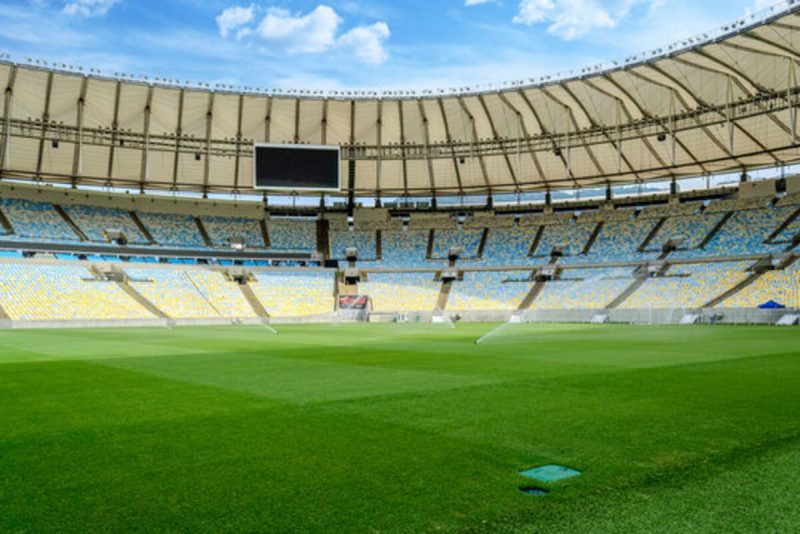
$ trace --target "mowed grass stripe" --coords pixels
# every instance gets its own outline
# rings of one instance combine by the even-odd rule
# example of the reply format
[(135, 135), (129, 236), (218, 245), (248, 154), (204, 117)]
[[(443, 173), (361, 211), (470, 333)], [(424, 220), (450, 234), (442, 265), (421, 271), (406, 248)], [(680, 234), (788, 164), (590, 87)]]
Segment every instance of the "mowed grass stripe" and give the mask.
[(108, 360), (94, 360), (95, 364), (144, 373), (189, 383), (216, 387), (299, 403), (320, 402), (340, 399), (399, 394), (415, 391), (430, 390), (438, 391), (487, 383), (490, 379), (440, 372), (420, 371), (412, 369), (392, 369), (375, 366), (352, 365), (294, 358), (272, 356), (268, 354), (237, 354), (233, 353), (207, 354), (193, 355), (189, 363), (184, 356), (151, 358), (120, 358)]

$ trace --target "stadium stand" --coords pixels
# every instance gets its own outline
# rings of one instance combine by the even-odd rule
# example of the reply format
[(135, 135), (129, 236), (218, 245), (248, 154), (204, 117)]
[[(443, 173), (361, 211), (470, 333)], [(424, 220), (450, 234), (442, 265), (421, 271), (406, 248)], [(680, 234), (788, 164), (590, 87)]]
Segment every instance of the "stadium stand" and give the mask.
[(490, 228), (480, 265), (497, 267), (504, 266), (515, 266), (529, 264), (532, 260), (527, 256), (538, 232), (538, 227), (521, 226), (509, 228)]
[(500, 310), (516, 310), (532, 287), (533, 282), (529, 280), (530, 274), (524, 271), (477, 271), (464, 273), (463, 281), (455, 282), (449, 298), (448, 310), (460, 311), (473, 310), (483, 311)]
[(753, 262), (723, 262), (719, 263), (673, 265), (663, 277), (650, 278), (627, 300), (620, 307), (626, 309), (669, 308), (692, 310), (703, 306), (748, 276), (747, 268)]
[(287, 252), (310, 252), (316, 250), (316, 221), (307, 219), (301, 219), (295, 218), (291, 219), (275, 218), (270, 218), (267, 223), (271, 249)]
[(373, 311), (380, 312), (396, 312), (431, 311), (435, 309), (442, 285), (440, 281), (433, 281), (433, 273), (370, 273), (367, 281), (360, 284), (360, 292), (371, 297)]
[(649, 246), (647, 250), (660, 252), (665, 244), (671, 240), (681, 242), (679, 248), (683, 250), (696, 249), (725, 215), (721, 213), (710, 213), (708, 214), (697, 214), (669, 217)]
[(564, 309), (601, 309), (606, 307), (628, 287), (633, 282), (633, 273), (631, 268), (602, 268), (600, 269), (572, 269), (563, 271), (560, 279), (545, 283), (542, 292), (533, 303), (531, 309), (547, 310)]
[(766, 240), (795, 210), (791, 207), (771, 207), (758, 209), (745, 209), (741, 211), (737, 211), (724, 227), (705, 248), (705, 255), (724, 256), (779, 252), (785, 249), (785, 246), (767, 244)]
[(205, 244), (194, 220), (191, 216), (185, 215), (139, 212), (139, 218), (158, 243), (164, 246), (175, 247), (204, 248)]
[(31, 263), (0, 263), (0, 304), (12, 319), (27, 321), (106, 320), (143, 319), (154, 317), (121, 290), (113, 283), (95, 280), (87, 268), (81, 266), (65, 265), (56, 266)]
[(256, 317), (255, 313), (238, 287), (238, 283), (227, 279), (222, 272), (203, 269), (193, 269), (185, 271), (186, 277), (199, 293), (220, 316), (227, 318), (243, 318)]
[(267, 311), (271, 316), (288, 317), (297, 317), (330, 313), (334, 311), (334, 273), (321, 271), (268, 271), (256, 270), (253, 274), (257, 280), (251, 284), (252, 289)]
[(129, 243), (138, 244), (148, 244), (147, 240), (141, 233), (128, 212), (119, 209), (80, 205), (64, 206), (65, 211), (73, 221), (85, 234), (93, 242), (105, 242), (109, 240), (105, 234), (107, 230), (118, 230), (123, 232)]
[(720, 307), (729, 308), (755, 308), (771, 301), (787, 307), (800, 308), (800, 265), (796, 262), (784, 270), (768, 271), (750, 285), (723, 303)]
[(199, 289), (193, 280), (184, 269), (158, 268), (126, 268), (130, 286), (169, 317), (176, 319), (193, 319), (223, 317), (222, 315)]
[(0, 208), (14, 229), (16, 237), (21, 239), (72, 242), (80, 242), (79, 237), (57, 212), (51, 204), (26, 200), (2, 198), (0, 202)]
[(356, 230), (352, 231), (344, 230), (335, 230), (330, 235), (331, 241), (330, 245), (332, 258), (341, 259), (345, 258), (346, 249), (353, 247), (357, 249), (358, 253), (358, 257), (360, 261), (370, 261), (376, 259), (376, 231), (372, 231)]
[(432, 257), (435, 258), (447, 258), (449, 252), (451, 248), (456, 248), (461, 249), (461, 258), (473, 258), (477, 257), (480, 243), (483, 233), (482, 229), (459, 228), (457, 229), (444, 229), (435, 231), (434, 243)]
[(591, 261), (597, 262), (620, 261), (634, 261), (655, 258), (652, 254), (643, 254), (638, 251), (646, 238), (655, 228), (657, 221), (653, 220), (644, 220), (642, 221), (614, 221), (605, 223), (596, 241), (590, 251)]
[[(418, 230), (400, 231), (391, 230), (382, 233), (382, 256), (381, 267), (403, 267), (408, 268), (417, 267), (421, 268), (434, 266), (434, 262), (426, 261), (428, 237), (428, 232)], [(442, 262), (440, 260), (435, 263), (440, 266)]]
[(230, 240), (239, 238), (243, 239), (247, 247), (256, 248), (263, 248), (265, 245), (259, 221), (245, 218), (221, 217), (205, 217), (201, 220), (214, 246), (229, 246)]
[(553, 249), (559, 248), (565, 256), (576, 256), (582, 253), (596, 227), (596, 223), (592, 222), (576, 222), (572, 222), (546, 225), (541, 241), (535, 252), (534, 256), (541, 258), (549, 257)]

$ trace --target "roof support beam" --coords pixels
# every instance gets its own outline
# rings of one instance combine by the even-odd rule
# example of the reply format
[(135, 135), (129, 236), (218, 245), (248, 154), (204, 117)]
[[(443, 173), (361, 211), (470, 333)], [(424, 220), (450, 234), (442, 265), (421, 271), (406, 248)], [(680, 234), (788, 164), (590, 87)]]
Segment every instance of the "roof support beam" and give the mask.
[[(681, 57), (677, 57), (673, 58), (674, 61), (699, 69), (704, 70), (718, 74), (729, 75), (733, 75), (737, 77), (737, 85), (741, 88), (743, 92), (750, 94), (752, 96), (759, 92), (768, 93), (770, 90), (758, 83), (740, 69), (734, 66), (736, 64), (728, 64), (724, 62), (702, 49), (695, 49), (692, 52), (712, 62), (718, 66), (720, 70), (707, 67)], [(742, 83), (742, 79), (752, 89), (747, 89)]]
[(146, 104), (144, 108), (144, 124), (143, 128), (144, 146), (141, 162), (140, 177), (140, 193), (144, 192), (146, 183), (148, 176), (149, 161), (150, 139), (151, 110), (152, 106), (154, 88), (151, 84), (148, 89), (146, 100)]
[[(628, 123), (634, 123), (632, 114), (623, 100), (619, 96), (612, 94), (598, 86), (590, 80), (584, 80), (584, 83), (603, 94), (618, 101), (618, 110), (622, 111)], [(642, 131), (640, 127), (636, 125), (635, 130), (639, 135), (642, 142), (656, 161), (664, 167), (668, 166), (654, 148), (646, 136), (642, 135)], [(607, 78), (606, 79), (626, 96), (637, 108), (640, 114), (651, 119), (647, 113), (639, 107), (637, 102), (631, 98), (629, 94), (614, 81)], [(626, 161), (629, 168), (633, 169), (630, 163)]]
[(77, 112), (76, 123), (77, 137), (74, 148), (71, 184), (73, 189), (76, 188), (78, 177), (81, 173), (82, 169), (83, 137), (83, 131), (85, 102), (89, 78), (84, 76), (81, 83), (80, 93), (77, 104)]
[[(750, 77), (746, 75), (739, 69), (731, 65), (728, 65), (700, 49), (692, 51), (717, 63), (721, 68), (721, 70), (711, 68), (699, 65), (682, 58), (674, 58), (674, 60), (693, 67), (722, 75), (733, 76), (733, 82), (742, 92), (751, 96), (756, 96), (758, 92), (765, 93), (771, 93), (773, 91), (757, 83)], [(792, 135), (791, 130), (777, 117), (771, 112), (765, 109), (761, 104), (756, 101), (755, 105), (766, 112), (766, 116), (777, 126), (783, 130), (788, 135)], [(795, 61), (787, 57), (791, 70), (791, 65), (796, 65)], [(746, 87), (744, 83), (748, 84), (750, 88)], [(798, 139), (795, 134), (794, 139)]]
[(177, 183), (180, 166), (180, 154), (181, 140), (183, 133), (183, 119), (184, 111), (185, 89), (182, 88), (179, 95), (178, 114), (175, 137), (175, 153), (173, 163), (173, 169), (172, 186), (173, 190), (177, 190)]
[[(409, 192), (406, 153), (406, 144), (404, 122), (404, 118), (403, 101), (399, 99), (397, 101), (398, 107), (400, 142), (401, 161), (404, 196), (408, 196)], [(429, 162), (430, 155), (426, 148), (426, 158), (428, 158), (429, 166), (429, 173), (430, 171), (430, 160)]]
[(300, 98), (294, 98), (295, 105), (294, 114), (294, 125), (293, 144), (300, 144), (300, 137), (299, 133), (300, 127), (300, 111), (301, 113), (300, 104)]
[[(119, 114), (122, 82), (118, 81), (115, 88), (115, 96), (113, 116), (111, 128), (111, 145), (109, 151), (109, 156), (107, 172), (107, 179), (110, 186), (113, 176), (113, 169), (115, 161), (115, 154), (119, 125)], [(175, 157), (177, 158), (177, 145)]]
[[(529, 110), (536, 120), (542, 133), (552, 141), (554, 150), (557, 148), (553, 134), (545, 127), (528, 96), (523, 90), (519, 90), (518, 93), (522, 98)], [(558, 150), (557, 157), (559, 157), (567, 171), (569, 180), (571, 180), (574, 187), (578, 188), (578, 183), (568, 164), (568, 163), (564, 156), (562, 151)], [(550, 191), (549, 186), (546, 191)]]
[(376, 126), (377, 130), (376, 135), (377, 150), (376, 171), (376, 188), (378, 199), (380, 198), (381, 186), (382, 160), (382, 149), (383, 127), (383, 100), (381, 99), (377, 101), (377, 113)]
[(41, 181), (41, 172), (43, 161), (44, 150), (46, 134), (49, 126), (50, 114), (49, 114), (54, 74), (54, 70), (48, 73), (47, 81), (43, 114), (42, 115), (42, 121), (36, 167), (36, 179)]
[[(649, 64), (646, 66), (655, 71), (669, 80), (674, 86), (668, 85), (648, 77), (637, 71), (628, 71), (632, 74), (651, 83), (661, 86), (671, 91), (674, 98), (686, 109), (693, 109), (683, 99), (678, 90), (679, 88), (691, 96), (692, 94), (684, 85), (655, 65)], [(737, 160), (731, 151), (704, 125), (695, 117), (695, 123), (712, 143), (740, 166), (742, 166), (741, 162)], [(696, 105), (708, 105), (693, 97)], [(674, 126), (671, 130), (671, 135), (674, 135)], [(675, 113), (671, 113), (669, 117), (674, 117)]]
[(234, 177), (234, 191), (238, 193), (240, 180), (240, 170), (241, 150), (243, 139), (243, 133), (242, 129), (243, 125), (244, 94), (240, 94), (238, 99), (237, 120), (236, 147)]
[(348, 215), (352, 216), (354, 211), (355, 203), (356, 162), (355, 157), (356, 146), (355, 145), (355, 131), (356, 109), (356, 104), (355, 100), (350, 100), (349, 140), (348, 165), (348, 182), (347, 186), (348, 202)]
[(327, 144), (328, 113), (329, 101), (326, 97), (323, 101), (321, 123), (320, 127), (321, 131), (321, 144), (323, 145)]
[[(531, 157), (533, 165), (542, 181), (547, 188), (547, 179), (536, 154), (531, 144), (531, 137), (523, 119), (522, 114), (515, 106), (513, 106), (505, 94), (500, 91), (499, 96), (501, 100), (506, 106), (510, 108), (517, 118), (518, 140), (523, 134), (527, 148), (527, 152)], [(522, 174), (521, 166), (518, 160), (518, 174), (515, 183), (519, 189), (519, 181)], [(518, 145), (518, 156), (520, 153), (520, 148)]]
[[(484, 95), (479, 94), (478, 99), (489, 124), (494, 138), (499, 140), (499, 136), (493, 119), (486, 104)], [(519, 189), (517, 176), (511, 163), (508, 152), (504, 144), (503, 143), (502, 150), (504, 159), (511, 177), (517, 190)], [(473, 128), (474, 126), (474, 120), (473, 122)]]
[(4, 101), (3, 114), (4, 112), (3, 141), (0, 147), (0, 179), (2, 179), (2, 175), (8, 165), (9, 159), (9, 154), (11, 135), (11, 108), (13, 100), (14, 87), (16, 79), (17, 68), (14, 64), (10, 69), (8, 81), (4, 93)]
[(786, 54), (792, 57), (796, 60), (800, 60), (800, 54), (796, 51), (791, 48), (769, 40), (762, 37), (756, 34), (752, 33), (742, 33), (741, 37), (750, 39), (761, 43), (769, 48), (777, 49)]
[[(431, 152), (430, 141), (429, 120), (425, 112), (424, 106), (421, 99), (417, 99), (418, 108), (423, 122), (424, 145), (424, 149), (427, 161), (427, 164), (431, 193), (434, 199), (436, 198), (436, 186), (434, 169)], [(461, 188), (460, 176), (458, 174), (458, 169), (454, 155), (453, 159), (458, 180), (459, 188)], [(447, 131), (446, 121), (445, 119), (445, 128)], [(441, 100), (438, 101), (441, 107)], [(449, 140), (449, 132), (447, 135)]]
[(264, 138), (267, 143), (271, 142), (271, 117), (273, 101), (273, 97), (268, 97), (266, 101), (266, 107), (264, 123), (265, 125)]
[[(612, 96), (616, 104), (615, 114), (616, 128), (616, 139), (613, 140), (604, 127), (603, 132), (605, 138), (614, 146), (617, 156), (617, 172), (621, 175), (623, 162), (638, 181), (640, 178), (637, 172), (623, 152), (621, 128), (622, 124), (622, 112), (624, 105), (621, 99)], [(597, 127), (598, 125), (588, 112), (587, 108), (582, 102), (574, 93), (566, 83), (563, 87), (565, 91), (576, 103), (589, 120), (593, 127)], [(587, 82), (587, 86), (594, 88), (595, 87)], [(606, 92), (598, 91), (609, 96)], [(606, 185), (611, 185), (608, 181)]]
[(214, 103), (215, 99), (215, 93), (210, 91), (209, 96), (206, 118), (205, 152), (203, 176), (203, 193), (205, 199), (209, 189), (210, 166), (211, 146), (211, 142), (213, 130)]
[[(565, 110), (571, 126), (576, 132), (580, 129), (572, 109), (569, 105), (557, 98), (546, 88), (542, 88), (542, 92), (548, 97)], [(592, 149), (588, 146), (583, 146), (591, 162), (600, 175), (606, 175), (605, 171), (599, 163)], [(572, 142), (569, 140), (570, 132), (568, 132), (567, 148), (567, 161), (569, 173), (571, 174), (571, 148)], [(607, 132), (603, 128), (603, 135), (613, 144)], [(582, 109), (590, 121), (594, 126), (594, 122), (588, 114)], [(606, 185), (611, 183), (606, 178)]]
[(635, 103), (644, 117), (655, 122), (670, 136), (670, 154), (671, 166), (676, 166), (677, 162), (677, 147), (681, 148), (688, 158), (692, 160), (704, 173), (708, 172), (706, 168), (688, 147), (688, 146), (677, 137), (674, 121), (674, 118), (677, 112), (676, 99), (676, 91), (670, 87), (648, 79), (636, 73), (631, 73), (635, 76), (643, 80), (666, 89), (669, 91), (669, 107), (670, 111), (669, 116), (669, 122), (665, 125), (662, 120), (654, 116), (639, 105), (625, 89), (609, 76), (607, 78), (611, 83), (615, 85)]
[(797, 97), (794, 92), (794, 90), (797, 86), (798, 82), (797, 71), (797, 66), (795, 62), (789, 59), (788, 63), (789, 77), (788, 75), (787, 100), (789, 105), (790, 125), (790, 131), (789, 133), (793, 144), (798, 144), (797, 119)]
[[(477, 129), (474, 117), (469, 110), (464, 102), (463, 97), (459, 96), (457, 99), (462, 110), (468, 119), (470, 126), (470, 133), (472, 141), (471, 147), (477, 146), (478, 140)], [(492, 189), (485, 163), (483, 156), (479, 153), (477, 157), (483, 180), (490, 195), (491, 195)], [(501, 147), (503, 153), (508, 162), (505, 147)], [(513, 178), (513, 170), (511, 169), (509, 163), (509, 169), (511, 172)], [(490, 125), (491, 123), (491, 119), (489, 119)], [(474, 148), (470, 150), (473, 152)], [(494, 137), (497, 137), (495, 133)]]

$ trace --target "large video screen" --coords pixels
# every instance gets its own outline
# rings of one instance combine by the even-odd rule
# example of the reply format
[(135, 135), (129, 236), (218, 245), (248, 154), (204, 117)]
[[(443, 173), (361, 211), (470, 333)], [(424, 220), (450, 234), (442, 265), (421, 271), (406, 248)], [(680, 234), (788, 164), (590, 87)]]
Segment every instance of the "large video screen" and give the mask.
[(254, 147), (254, 185), (256, 189), (292, 191), (340, 191), (340, 150), (338, 146), (284, 145), (257, 144)]

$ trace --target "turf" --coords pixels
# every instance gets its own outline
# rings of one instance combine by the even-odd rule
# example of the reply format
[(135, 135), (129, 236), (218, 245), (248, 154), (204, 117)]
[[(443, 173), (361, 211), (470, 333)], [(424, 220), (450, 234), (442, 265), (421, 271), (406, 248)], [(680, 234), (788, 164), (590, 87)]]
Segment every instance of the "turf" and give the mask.
[[(800, 526), (800, 330), (759, 327), (660, 327), (511, 325), (479, 346), (472, 342), (494, 328), (490, 325), (411, 325), (285, 326), (278, 337), (256, 327), (0, 332), (0, 532), (226, 531), (231, 532), (421, 532), (432, 531), (601, 532), (796, 531)], [(551, 491), (547, 496), (527, 496), (517, 489), (530, 483), (519, 471), (548, 463), (580, 469), (581, 476), (542, 486)]]

